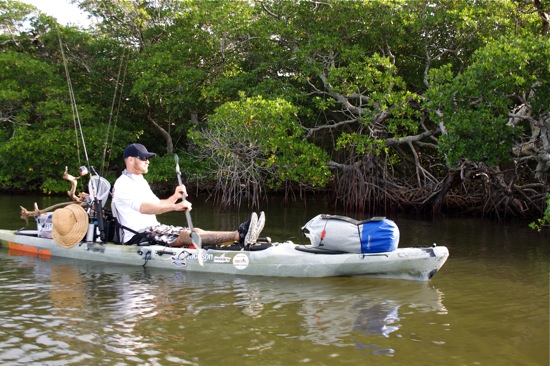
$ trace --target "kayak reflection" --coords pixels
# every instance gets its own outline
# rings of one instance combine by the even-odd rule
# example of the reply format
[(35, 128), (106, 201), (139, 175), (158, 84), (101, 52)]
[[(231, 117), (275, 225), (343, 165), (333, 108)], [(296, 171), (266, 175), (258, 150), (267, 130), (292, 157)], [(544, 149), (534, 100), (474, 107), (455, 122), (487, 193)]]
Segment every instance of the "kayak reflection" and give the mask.
[[(442, 302), (443, 294), (430, 283), (374, 279), (336, 278), (305, 279), (293, 278), (278, 278), (274, 279), (249, 277), (229, 279), (222, 276), (208, 276), (193, 274), (186, 274), (185, 281), (205, 287), (217, 282), (217, 287), (231, 288), (238, 297), (237, 305), (241, 307), (244, 315), (252, 317), (263, 317), (286, 306), (299, 304), (297, 315), (302, 319), (300, 340), (322, 345), (331, 345), (350, 346), (350, 337), (365, 340), (365, 336), (381, 336), (385, 339), (400, 329), (401, 313), (406, 314), (406, 318), (412, 318), (417, 313), (429, 313), (446, 314), (447, 310)], [(357, 340), (353, 345), (359, 348), (378, 348), (378, 346)], [(203, 304), (195, 308), (196, 314), (208, 309), (213, 305)], [(385, 350), (379, 350), (375, 353), (385, 353)]]

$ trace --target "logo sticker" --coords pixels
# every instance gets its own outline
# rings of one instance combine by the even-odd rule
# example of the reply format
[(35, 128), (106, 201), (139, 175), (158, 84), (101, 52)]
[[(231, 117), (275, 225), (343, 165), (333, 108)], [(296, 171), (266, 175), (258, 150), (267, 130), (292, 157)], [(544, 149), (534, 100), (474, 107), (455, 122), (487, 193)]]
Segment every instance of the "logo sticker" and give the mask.
[(190, 255), (191, 254), (185, 251), (181, 251), (176, 255), (172, 256), (172, 264), (176, 267), (182, 267), (186, 266), (186, 260)]
[(243, 253), (238, 253), (233, 259), (233, 264), (236, 269), (242, 270), (247, 268), (249, 264), (249, 259), (247, 255)]
[(213, 259), (213, 262), (216, 263), (229, 263), (231, 262), (231, 258), (225, 256), (225, 253), (224, 253), (219, 256), (215, 256)]

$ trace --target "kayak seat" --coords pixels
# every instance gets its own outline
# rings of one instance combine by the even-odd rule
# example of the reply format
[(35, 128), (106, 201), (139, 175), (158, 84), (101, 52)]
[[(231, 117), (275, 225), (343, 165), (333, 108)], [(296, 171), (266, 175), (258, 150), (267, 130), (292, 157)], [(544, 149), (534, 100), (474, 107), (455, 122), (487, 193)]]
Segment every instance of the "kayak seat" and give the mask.
[(118, 244), (123, 244), (123, 240), (124, 230), (121, 225), (119, 219), (119, 215), (115, 204), (112, 200), (111, 203), (111, 208), (112, 216), (115, 222), (115, 226), (114, 230), (115, 230), (113, 241)]
[[(153, 245), (157, 244), (164, 245), (163, 243), (156, 241), (150, 233), (146, 232), (138, 232), (128, 227), (121, 225), (118, 219), (119, 215), (115, 203), (111, 200), (111, 208), (112, 222), (114, 226), (114, 233), (112, 241), (117, 244), (126, 245), (131, 245), (144, 246)], [(124, 231), (126, 230), (134, 233), (134, 235), (129, 241), (125, 242), (124, 239)]]
[(114, 234), (112, 240), (115, 244), (133, 245), (137, 245), (141, 246), (154, 244), (151, 240), (150, 236), (146, 233), (135, 232), (135, 235), (128, 242), (124, 242), (124, 229), (131, 231), (133, 230), (124, 226), (120, 224), (119, 215), (115, 203), (111, 200), (111, 207), (112, 223), (114, 227)]

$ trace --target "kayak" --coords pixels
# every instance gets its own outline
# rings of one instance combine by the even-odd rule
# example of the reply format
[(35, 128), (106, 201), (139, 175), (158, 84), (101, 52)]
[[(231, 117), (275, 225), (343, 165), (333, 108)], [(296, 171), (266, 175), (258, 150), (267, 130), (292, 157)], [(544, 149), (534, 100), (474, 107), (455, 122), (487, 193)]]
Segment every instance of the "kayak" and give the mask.
[[(238, 245), (209, 247), (199, 250), (192, 248), (177, 248), (158, 245), (125, 245), (84, 240), (69, 248), (57, 243), (54, 238), (38, 237), (36, 230), (0, 230), (0, 246), (8, 251), (9, 255), (35, 256), (41, 258), (61, 257), (89, 261), (94, 261), (124, 265), (154, 267), (186, 272), (197, 272), (238, 275), (285, 277), (374, 277), (428, 281), (439, 271), (449, 256), (447, 247), (434, 245), (424, 247), (398, 248), (388, 252), (359, 254), (325, 250), (308, 245), (298, 244), (288, 241), (278, 243), (260, 242), (247, 248), (242, 248)], [(199, 253), (203, 263), (199, 264)]]

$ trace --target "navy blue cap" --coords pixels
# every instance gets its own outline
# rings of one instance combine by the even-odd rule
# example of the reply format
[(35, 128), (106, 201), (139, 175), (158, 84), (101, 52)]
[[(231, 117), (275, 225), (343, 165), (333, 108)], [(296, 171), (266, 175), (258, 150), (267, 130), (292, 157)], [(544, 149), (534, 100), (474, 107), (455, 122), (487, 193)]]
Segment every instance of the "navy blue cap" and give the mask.
[(148, 159), (156, 156), (156, 154), (148, 151), (144, 145), (137, 143), (133, 143), (135, 144), (128, 145), (125, 149), (123, 153), (123, 158), (125, 159), (129, 157), (137, 157), (143, 159)]

